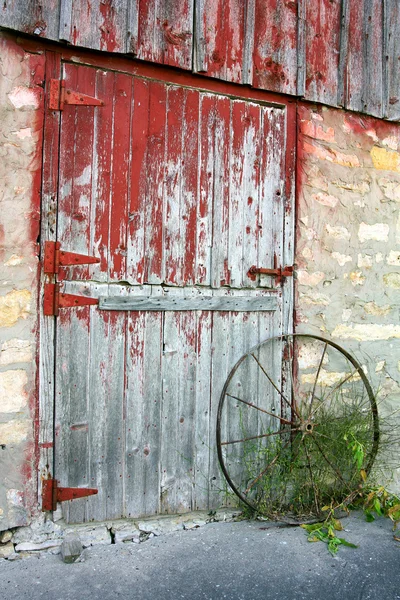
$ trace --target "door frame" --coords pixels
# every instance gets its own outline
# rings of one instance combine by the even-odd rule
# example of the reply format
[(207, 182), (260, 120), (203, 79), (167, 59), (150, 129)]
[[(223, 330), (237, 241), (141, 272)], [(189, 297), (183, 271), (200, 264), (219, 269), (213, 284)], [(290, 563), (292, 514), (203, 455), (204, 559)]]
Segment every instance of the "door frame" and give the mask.
[[(70, 62), (125, 73), (135, 76), (230, 97), (262, 103), (286, 109), (285, 203), (283, 230), (283, 266), (294, 264), (295, 233), (296, 173), (297, 119), (297, 99), (295, 98), (218, 80), (165, 66), (146, 63), (133, 59), (116, 56), (104, 53), (60, 47), (50, 43), (40, 43), (35, 40), (25, 43), (29, 48), (46, 53), (45, 82), (45, 105), (44, 110), (40, 249), (41, 265), (44, 254), (44, 245), (46, 241), (56, 241), (57, 229), (58, 183), (59, 157), (59, 141), (61, 112), (49, 109), (49, 84), (51, 79), (60, 79), (62, 71), (62, 62)], [(41, 508), (42, 490), (42, 480), (54, 476), (54, 446), (57, 433), (54, 426), (56, 357), (55, 352), (55, 318), (43, 315), (43, 299), (44, 285), (48, 278), (41, 267), (39, 285), (39, 424), (37, 433), (38, 445), (38, 503)], [(293, 277), (283, 278), (282, 289), (282, 317), (285, 323), (291, 323), (294, 315), (294, 284)]]

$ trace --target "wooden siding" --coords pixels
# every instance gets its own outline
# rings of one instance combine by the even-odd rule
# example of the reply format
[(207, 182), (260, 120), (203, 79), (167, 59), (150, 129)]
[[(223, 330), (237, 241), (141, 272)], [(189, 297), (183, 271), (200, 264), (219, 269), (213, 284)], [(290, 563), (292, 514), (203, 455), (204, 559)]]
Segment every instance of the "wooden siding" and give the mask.
[(399, 73), (400, 25), (398, 0), (73, 0), (45, 0), (41, 2), (21, 0), (7, 0), (0, 12), (0, 26), (85, 48), (127, 54), (142, 60), (177, 67), (224, 80), (276, 92), (301, 96), (309, 100), (394, 120), (400, 119), (400, 77)]

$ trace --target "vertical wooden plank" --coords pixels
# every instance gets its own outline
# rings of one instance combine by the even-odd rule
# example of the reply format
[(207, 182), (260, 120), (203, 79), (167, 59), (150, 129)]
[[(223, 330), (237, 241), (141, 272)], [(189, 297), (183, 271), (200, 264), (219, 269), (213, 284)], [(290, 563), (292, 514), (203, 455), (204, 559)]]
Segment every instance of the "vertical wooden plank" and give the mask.
[(71, 42), (72, 18), (72, 14), (73, 0), (59, 0), (60, 7), (59, 28), (59, 37), (60, 41)]
[(196, 249), (197, 213), (199, 178), (198, 166), (199, 154), (199, 113), (200, 95), (198, 91), (187, 90), (186, 93), (184, 126), (182, 144), (182, 152), (183, 156), (182, 167), (181, 208), (181, 222), (182, 258), (183, 264), (181, 278), (184, 285), (194, 284), (196, 280), (195, 265), (196, 267)]
[(229, 171), (231, 115), (231, 104), (228, 98), (216, 97), (215, 108), (214, 149), (215, 147), (213, 181), (213, 201), (212, 216), (213, 220), (212, 229), (211, 270), (211, 286), (217, 288), (230, 283), (230, 275), (228, 267), (229, 212), (229, 197), (230, 183), (228, 175)]
[(146, 194), (148, 182), (147, 171), (148, 167), (147, 154), (147, 149), (150, 142), (149, 123), (150, 83), (140, 79), (135, 79), (133, 93), (133, 115), (131, 129), (130, 191), (130, 199), (128, 219), (127, 264), (127, 280), (133, 284), (141, 284), (144, 279), (145, 257), (145, 229), (152, 224), (145, 222), (146, 210)]
[[(99, 2), (96, 0), (73, 0), (71, 13), (66, 5), (62, 13), (62, 16), (68, 15), (68, 20), (63, 21), (66, 24), (60, 23), (60, 31), (62, 25), (64, 30), (63, 34), (63, 38), (70, 42), (71, 44), (97, 50), (102, 50), (110, 52), (124, 52), (126, 48), (126, 42), (127, 20), (128, 15), (127, 6), (127, 0), (116, 0), (104, 2)], [(68, 31), (68, 24), (71, 29)]]
[[(294, 265), (295, 259), (295, 234), (296, 212), (296, 195), (297, 191), (296, 178), (297, 126), (297, 102), (288, 103), (286, 110), (284, 130), (284, 145), (285, 151), (282, 164), (282, 171), (281, 176), (283, 180), (284, 202), (283, 237), (283, 266), (289, 266)], [(283, 278), (282, 287), (282, 331), (285, 333), (293, 333), (294, 301), (294, 277)]]
[(253, 86), (259, 88), (282, 93), (296, 94), (297, 88), (297, 2), (282, 2), (278, 0), (256, 0), (255, 11)]
[(160, 443), (163, 434), (161, 419), (162, 379), (163, 327), (163, 313), (135, 313), (131, 312), (128, 317), (127, 357), (126, 374), (127, 397), (126, 404), (126, 492), (125, 499), (127, 516), (134, 517), (157, 514), (160, 509)]
[(341, 0), (322, 0), (305, 3), (306, 12), (305, 16), (306, 28), (305, 42), (306, 46), (306, 67), (305, 98), (334, 106), (338, 104), (338, 76), (340, 41), (341, 17)]
[(306, 66), (306, 45), (305, 41), (306, 31), (306, 6), (307, 0), (297, 0), (298, 21), (297, 28), (297, 96), (303, 96), (305, 92)]
[[(195, 459), (194, 454), (194, 431), (196, 360), (195, 314), (187, 310), (181, 313), (167, 311), (164, 316), (163, 375), (163, 382), (161, 458), (161, 511), (168, 513), (186, 512), (192, 509), (192, 503)], [(177, 296), (184, 296), (184, 289), (170, 291), (170, 295)]]
[(37, 0), (13, 0), (11, 1), (3, 2), (1, 9), (1, 26), (7, 28), (33, 35), (43, 37), (48, 39), (57, 40), (59, 33), (59, 26), (60, 4), (59, 0), (48, 0), (45, 2), (37, 2)]
[[(98, 495), (88, 500), (87, 507), (89, 520), (103, 521), (109, 518), (119, 518), (124, 517), (125, 431), (125, 326), (127, 315), (124, 313), (101, 311), (91, 308), (89, 375), (90, 394), (88, 404), (88, 423), (89, 439), (88, 456), (90, 485), (100, 490)], [(107, 286), (109, 295), (119, 295), (125, 291), (118, 286)], [(92, 285), (91, 295), (96, 296), (96, 286)]]
[(366, 0), (366, 10), (364, 20), (365, 35), (364, 68), (365, 75), (364, 82), (364, 90), (362, 110), (374, 116), (381, 118), (383, 115), (383, 67), (384, 63), (383, 52), (383, 4), (382, 0)]
[[(62, 486), (81, 487), (87, 487), (90, 478), (89, 473), (89, 452), (88, 433), (89, 427), (88, 406), (90, 395), (90, 379), (89, 375), (90, 353), (89, 338), (90, 310), (89, 306), (61, 312), (57, 320), (57, 361), (55, 419), (56, 436), (55, 455), (56, 459), (55, 464), (56, 476)], [(63, 515), (67, 522), (82, 522), (87, 519), (85, 500), (80, 502), (63, 504)]]
[(391, 120), (400, 120), (400, 71), (399, 67), (400, 45), (400, 4), (395, 0), (384, 0), (384, 47), (385, 75), (383, 89), (386, 94), (384, 105), (384, 116)]
[(138, 40), (139, 0), (132, 0), (127, 3), (127, 8), (128, 12), (127, 17), (127, 27), (126, 48), (126, 52), (136, 55), (138, 52)]
[[(283, 206), (285, 201), (284, 188), (283, 168), (285, 157), (285, 115), (283, 109), (266, 107), (263, 109), (262, 136), (264, 143), (262, 148), (260, 173), (259, 210), (259, 220), (260, 228), (259, 233), (258, 266), (265, 266), (269, 268), (274, 268), (275, 262), (277, 266), (282, 265), (283, 255)], [(260, 283), (269, 287), (274, 285), (274, 278), (267, 276), (260, 276)]]
[(361, 0), (355, 3), (345, 0), (345, 22), (341, 52), (348, 52), (341, 59), (341, 65), (345, 65), (343, 80), (343, 92), (344, 106), (349, 109), (368, 113), (378, 117), (382, 117), (383, 53), (382, 24), (383, 20), (383, 9), (381, 0)]
[(139, 0), (137, 57), (144, 60), (187, 69), (191, 69), (192, 57), (193, 19), (194, 0), (177, 0), (173, 2), (166, 0)]
[(251, 266), (256, 265), (258, 261), (258, 252), (260, 228), (259, 213), (259, 201), (260, 171), (262, 147), (265, 141), (260, 134), (260, 129), (262, 122), (262, 112), (263, 108), (251, 103), (247, 103), (246, 110), (246, 128), (243, 146), (246, 167), (244, 177), (242, 197), (244, 221), (243, 236), (242, 281), (243, 287), (255, 287), (258, 285), (254, 278), (248, 277), (248, 272)]
[[(95, 107), (66, 105), (63, 112), (61, 129), (60, 184), (58, 234), (58, 238), (65, 250), (87, 254), (91, 253), (90, 242), (90, 227), (92, 184), (92, 163), (94, 120)], [(64, 75), (67, 86), (89, 95), (94, 95), (96, 74), (95, 69), (81, 66), (77, 67), (67, 64), (64, 67)], [(65, 268), (58, 278), (85, 279), (89, 277), (89, 267), (81, 266), (74, 268)]]
[(212, 223), (212, 202), (214, 171), (214, 137), (213, 133), (215, 126), (215, 97), (210, 94), (202, 94), (201, 98), (199, 132), (199, 182), (197, 216), (196, 262), (196, 284), (201, 285), (210, 285), (211, 277), (211, 269)]
[(149, 132), (147, 155), (148, 172), (143, 174), (146, 179), (146, 196), (147, 200), (145, 208), (145, 275), (144, 282), (156, 284), (163, 282), (163, 235), (164, 209), (163, 205), (164, 183), (165, 153), (166, 115), (167, 94), (165, 85), (157, 82), (151, 82), (149, 89), (149, 112), (148, 116)]
[(209, 509), (210, 469), (210, 454), (215, 442), (212, 436), (213, 428), (211, 422), (211, 362), (212, 340), (212, 313), (208, 311), (201, 311), (196, 313), (196, 337), (197, 349), (195, 357), (196, 365), (194, 432), (195, 437), (194, 442), (194, 487), (193, 510), (200, 510)]
[(242, 266), (245, 233), (244, 228), (244, 216), (243, 209), (244, 201), (243, 194), (244, 190), (243, 181), (246, 176), (246, 153), (244, 147), (244, 140), (246, 129), (246, 105), (241, 101), (233, 101), (231, 106), (232, 114), (232, 122), (230, 160), (229, 168), (231, 173), (229, 195), (229, 228), (228, 251), (229, 259), (230, 281), (231, 285), (235, 287), (241, 287), (243, 282), (242, 275)]
[(91, 240), (90, 245), (90, 253), (100, 258), (100, 264), (91, 266), (90, 272), (96, 281), (108, 281), (108, 274), (110, 261), (109, 248), (109, 221), (110, 215), (109, 204), (111, 184), (113, 132), (112, 124), (114, 101), (114, 87), (115, 73), (98, 70), (96, 74), (96, 96), (105, 103), (99, 110), (95, 110), (92, 182), (90, 229)]
[(164, 262), (165, 282), (174, 285), (182, 283), (182, 241), (180, 230), (181, 218), (181, 167), (184, 159), (182, 155), (184, 106), (186, 101), (186, 92), (180, 87), (172, 86), (168, 88), (166, 122), (167, 133), (164, 192), (164, 205), (165, 215), (163, 224), (164, 230)]
[(196, 24), (197, 38), (197, 58), (195, 67), (209, 76), (237, 83), (242, 83), (246, 17), (246, 3), (241, 0), (201, 0), (201, 13)]
[[(40, 498), (42, 477), (54, 476), (54, 448), (54, 429), (53, 425), (54, 413), (55, 383), (54, 379), (55, 357), (54, 352), (55, 330), (55, 319), (44, 316), (40, 309), (40, 323), (39, 327), (40, 345), (39, 368), (39, 433), (38, 437), (39, 453), (38, 493)], [(51, 52), (46, 52), (46, 95), (43, 140), (44, 140), (43, 162), (41, 228), (41, 256), (43, 256), (45, 241), (56, 241), (56, 216), (59, 156), (58, 152), (59, 140), (60, 115), (58, 111), (49, 111), (48, 106), (49, 79), (54, 78), (59, 78), (61, 74), (61, 63), (58, 55)], [(40, 298), (43, 298), (44, 277), (41, 282)]]
[(127, 244), (128, 194), (130, 146), (132, 92), (132, 77), (122, 74), (115, 74), (114, 99), (112, 129), (113, 133), (112, 160), (112, 169), (109, 206), (110, 213), (109, 222), (109, 274), (110, 280), (125, 279), (126, 267)]

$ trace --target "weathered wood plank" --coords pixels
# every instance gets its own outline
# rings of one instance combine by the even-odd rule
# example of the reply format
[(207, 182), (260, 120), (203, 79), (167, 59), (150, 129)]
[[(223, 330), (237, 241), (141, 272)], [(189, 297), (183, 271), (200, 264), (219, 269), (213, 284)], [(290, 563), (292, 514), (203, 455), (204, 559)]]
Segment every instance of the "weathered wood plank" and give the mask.
[(39, 2), (36, 0), (12, 0), (3, 3), (0, 15), (0, 25), (3, 27), (34, 35), (40, 36), (48, 39), (57, 40), (59, 35), (59, 26), (60, 0), (46, 0)]
[(151, 225), (145, 221), (146, 209), (147, 170), (150, 166), (147, 161), (147, 150), (149, 142), (149, 122), (148, 118), (151, 84), (145, 80), (135, 79), (133, 85), (133, 114), (131, 134), (130, 185), (130, 195), (128, 211), (127, 254), (127, 281), (133, 284), (139, 284), (143, 283), (145, 275), (145, 229)]
[[(196, 459), (194, 453), (194, 440), (195, 436), (193, 428), (195, 408), (196, 356), (196, 339), (195, 330), (196, 320), (194, 312), (166, 312), (164, 316), (164, 327), (162, 368), (163, 372), (162, 407), (161, 471), (161, 511), (169, 513), (186, 512), (192, 509), (193, 503), (194, 464)], [(182, 295), (185, 291), (181, 289), (174, 292)]]
[(316, 100), (334, 107), (338, 102), (338, 78), (341, 20), (341, 0), (321, 0), (317, 2), (308, 2), (305, 6), (305, 21), (306, 29), (305, 33), (306, 53), (306, 76), (304, 97), (311, 100)]
[[(54, 379), (55, 365), (54, 345), (55, 335), (55, 319), (44, 316), (40, 309), (39, 335), (40, 339), (39, 370), (39, 425), (38, 437), (39, 453), (38, 476), (38, 496), (40, 499), (42, 479), (49, 475), (54, 476), (54, 448), (54, 411), (55, 383)], [(58, 149), (59, 143), (60, 113), (48, 110), (46, 100), (45, 109), (42, 195), (41, 232), (41, 256), (43, 256), (45, 240), (56, 241), (56, 210), (59, 157)], [(53, 53), (46, 53), (46, 90), (48, 90), (48, 83), (51, 78), (59, 78), (61, 74), (61, 65), (59, 57)], [(41, 278), (40, 291), (40, 300), (43, 296), (44, 278)]]
[(214, 128), (211, 134), (214, 138), (213, 194), (212, 217), (211, 278), (211, 287), (216, 288), (230, 283), (230, 274), (228, 266), (229, 212), (229, 199), (230, 179), (228, 173), (230, 173), (230, 167), (229, 163), (230, 155), (231, 105), (229, 98), (215, 97), (215, 117)]
[(164, 265), (164, 281), (169, 284), (176, 285), (182, 284), (183, 254), (183, 240), (181, 234), (181, 190), (182, 164), (184, 157), (182, 153), (183, 133), (185, 114), (186, 91), (181, 87), (170, 86), (167, 92), (166, 137), (165, 175), (164, 190), (164, 220), (162, 224), (164, 235), (164, 255), (163, 259)]
[(199, 311), (217, 311), (254, 312), (276, 310), (277, 304), (276, 296), (252, 297), (235, 295), (231, 297), (227, 296), (204, 296), (192, 297), (184, 296), (182, 297), (173, 295), (168, 297), (162, 296), (147, 296), (143, 297), (139, 296), (122, 296), (120, 297), (100, 296), (99, 301), (99, 309), (103, 310), (130, 311)]
[(341, 57), (340, 66), (344, 68), (343, 79), (343, 103), (346, 108), (380, 117), (383, 113), (383, 35), (382, 27), (383, 17), (383, 5), (381, 0), (362, 0), (355, 2), (344, 0), (344, 23), (342, 32)]
[(253, 69), (253, 85), (258, 88), (289, 94), (296, 94), (297, 90), (297, 2), (283, 2), (279, 0), (255, 0), (255, 17)]
[(163, 190), (165, 178), (164, 176), (166, 133), (167, 92), (165, 84), (151, 82), (149, 91), (148, 134), (147, 160), (148, 170), (147, 174), (143, 174), (146, 179), (146, 196), (148, 200), (145, 204), (145, 269), (143, 283), (160, 283), (164, 280), (163, 257), (163, 231), (164, 215)]
[(99, 2), (99, 0), (61, 0), (57, 3), (61, 5), (59, 31), (61, 39), (78, 46), (110, 52), (125, 52), (128, 23), (128, 0), (113, 0), (113, 2)]
[(385, 36), (384, 43), (384, 62), (385, 66), (383, 90), (386, 94), (384, 106), (384, 116), (391, 120), (400, 120), (400, 71), (399, 67), (400, 45), (400, 3), (396, 0), (384, 0), (384, 22), (385, 26), (384, 31)]
[(194, 0), (188, 0), (143, 0), (139, 0), (138, 5), (139, 12), (138, 17), (136, 54), (138, 58), (149, 61), (187, 69), (191, 68), (192, 56), (193, 20)]
[(245, 38), (246, 14), (246, 3), (241, 0), (200, 0), (200, 7), (197, 13), (198, 18), (196, 24), (196, 62), (194, 69), (201, 72), (206, 72), (210, 76), (237, 83), (242, 83), (243, 75), (244, 42)]
[(130, 136), (132, 128), (132, 76), (116, 73), (114, 84), (112, 134), (112, 169), (110, 185), (110, 195), (109, 208), (110, 212), (109, 223), (109, 276), (111, 281), (125, 279), (126, 273), (128, 201), (129, 185), (130, 147), (131, 143)]

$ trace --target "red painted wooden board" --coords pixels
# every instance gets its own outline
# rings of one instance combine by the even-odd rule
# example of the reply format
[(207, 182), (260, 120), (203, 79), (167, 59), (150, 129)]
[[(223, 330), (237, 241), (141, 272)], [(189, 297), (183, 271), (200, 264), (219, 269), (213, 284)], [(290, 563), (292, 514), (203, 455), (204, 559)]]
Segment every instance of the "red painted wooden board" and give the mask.
[(334, 106), (338, 103), (338, 75), (340, 48), (341, 8), (342, 4), (341, 0), (321, 0), (317, 2), (305, 2), (305, 42), (306, 52), (305, 63), (306, 67), (305, 98), (312, 100), (319, 98), (321, 102)]
[(298, 21), (298, 11), (297, 2), (276, 0), (255, 0), (254, 34), (253, 85), (259, 88), (295, 95), (297, 91)]

